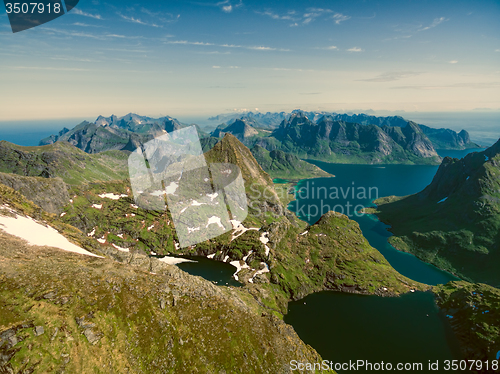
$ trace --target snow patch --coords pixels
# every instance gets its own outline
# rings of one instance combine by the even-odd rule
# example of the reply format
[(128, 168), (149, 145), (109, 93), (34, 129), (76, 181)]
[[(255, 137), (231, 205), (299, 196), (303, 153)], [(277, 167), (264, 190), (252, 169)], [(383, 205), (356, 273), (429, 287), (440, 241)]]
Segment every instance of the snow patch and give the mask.
[(237, 270), (236, 271), (233, 275), (233, 276), (237, 281), (239, 280), (237, 275), (240, 270), (245, 268), (249, 268), (249, 267), (245, 262), (242, 266), (239, 260), (235, 261), (231, 261), (230, 264), (235, 267), (236, 267)]
[(60, 217), (62, 217), (66, 215), (66, 212), (64, 212), (60, 214)]
[(256, 272), (249, 280), (250, 283), (253, 283), (253, 280), (257, 275), (269, 272), (269, 268), (267, 264), (263, 262), (261, 262), (261, 265), (264, 265), (264, 269), (262, 269)]
[(265, 250), (265, 255), (268, 256), (269, 254), (270, 249), (267, 244), (269, 242), (269, 238), (266, 236), (270, 233), (267, 232), (263, 232), (259, 239), (264, 246)]
[(129, 252), (129, 249), (127, 248), (123, 248), (118, 246), (114, 244), (112, 244), (113, 247), (121, 251), (125, 252)]
[(308, 232), (308, 230), (307, 230), (302, 233), (298, 235), (301, 235), (302, 236), (307, 234)]
[(213, 201), (218, 195), (218, 193), (216, 192), (212, 194), (208, 194), (205, 196), (210, 197), (211, 201)]
[(56, 230), (49, 226), (47, 227), (41, 224), (30, 217), (17, 216), (15, 217), (0, 216), (0, 228), (9, 234), (16, 236), (25, 240), (31, 245), (55, 247), (66, 251), (102, 258), (102, 257), (94, 254), (68, 241), (68, 239), (62, 235)]
[(200, 229), (200, 227), (193, 228), (187, 227), (188, 233), (193, 233), (191, 232), (199, 231)]
[(131, 207), (135, 209), (136, 209), (140, 208), (138, 206), (134, 204), (130, 204)]
[(167, 264), (174, 265), (181, 263), (188, 262), (197, 262), (195, 261), (183, 258), (173, 257), (169, 256), (165, 256), (165, 257), (159, 259), (159, 261), (163, 262)]
[(95, 235), (95, 228), (88, 234), (86, 235), (89, 236), (91, 237)]
[(97, 241), (101, 243), (102, 244), (103, 244), (107, 241), (106, 240), (104, 237), (100, 239), (98, 237)]
[(146, 231), (150, 231), (153, 227), (154, 229), (154, 223), (146, 229), (148, 230)]
[(208, 219), (208, 222), (206, 226), (207, 229), (210, 224), (216, 224), (220, 227), (224, 229), (224, 227), (221, 222), (221, 218), (216, 216), (213, 216)]
[(192, 206), (196, 206), (207, 205), (206, 203), (200, 203), (195, 200), (193, 200), (191, 204)]
[(212, 259), (214, 258), (215, 254), (214, 252), (213, 254), (207, 255), (207, 258)]
[(102, 204), (93, 204), (92, 207), (97, 209), (101, 209), (102, 208)]
[(125, 197), (129, 196), (125, 194), (116, 195), (112, 193), (105, 193), (97, 195), (102, 198), (108, 198), (113, 200), (117, 200), (121, 198), (121, 197)]

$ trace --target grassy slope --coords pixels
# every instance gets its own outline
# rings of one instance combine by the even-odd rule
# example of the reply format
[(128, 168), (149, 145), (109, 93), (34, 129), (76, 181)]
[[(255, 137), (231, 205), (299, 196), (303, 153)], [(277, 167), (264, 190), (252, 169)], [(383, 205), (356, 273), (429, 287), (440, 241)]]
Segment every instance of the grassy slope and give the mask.
[(451, 282), (445, 285), (434, 286), (433, 291), (436, 295), (438, 305), (448, 317), (454, 331), (461, 343), (466, 359), (490, 360), (490, 362), (496, 358), (496, 354), (500, 349), (500, 341), (498, 338), (500, 334), (500, 290), (484, 284), (473, 284), (463, 281), (458, 282)]
[(316, 166), (308, 163), (300, 159), (296, 156), (282, 151), (276, 151), (270, 152), (260, 146), (256, 146), (251, 149), (252, 153), (261, 167), (273, 178), (280, 178), (297, 181), (301, 179), (320, 177), (327, 177), (331, 176), (330, 174), (325, 172)]
[[(79, 373), (100, 372), (159, 373), (214, 372), (241, 370), (246, 373), (284, 373), (290, 359), (300, 359), (314, 362), (322, 360), (313, 349), (301, 342), (293, 329), (265, 312), (251, 297), (239, 290), (218, 287), (198, 277), (189, 276), (173, 266), (166, 265), (153, 270), (155, 274), (108, 260), (91, 258), (45, 248), (25, 246), (21, 241), (0, 233), (0, 303), (2, 310), (0, 317), (0, 351), (11, 359), (7, 365), (14, 369), (33, 368), (38, 372), (64, 372)], [(44, 334), (36, 336), (34, 326), (43, 326)], [(15, 330), (15, 345), (10, 339)]]
[(32, 147), (23, 147), (4, 141), (0, 141), (0, 172), (17, 174), (27, 176), (59, 177), (69, 184), (78, 184), (98, 180), (104, 181), (109, 180), (122, 179), (128, 177), (127, 161), (128, 153), (120, 151), (108, 151), (93, 155), (88, 154), (66, 142), (57, 142), (51, 145)]

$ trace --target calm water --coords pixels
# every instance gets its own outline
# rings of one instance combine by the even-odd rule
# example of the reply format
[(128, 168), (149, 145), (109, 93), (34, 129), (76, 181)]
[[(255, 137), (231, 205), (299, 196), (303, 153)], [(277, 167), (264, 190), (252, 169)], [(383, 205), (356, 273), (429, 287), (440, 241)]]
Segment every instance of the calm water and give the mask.
[[(380, 197), (393, 195), (403, 196), (419, 192), (431, 182), (439, 166), (417, 165), (355, 165), (337, 164), (315, 161), (309, 161), (337, 177), (333, 178), (321, 178), (300, 181), (296, 186), (297, 200), (290, 203), (289, 209), (295, 212), (302, 219), (311, 224), (315, 223), (327, 210), (334, 210), (348, 215), (359, 223), (364, 235), (372, 246), (380, 251), (396, 270), (402, 274), (417, 281), (433, 285), (443, 283), (456, 279), (453, 275), (442, 271), (431, 265), (424, 263), (412, 255), (398, 251), (387, 242), (387, 238), (392, 235), (387, 229), (388, 227), (372, 215), (356, 214), (359, 210), (365, 207), (373, 206), (372, 201)], [(472, 151), (439, 151), (442, 156), (462, 156)]]
[[(366, 360), (370, 363), (391, 362), (395, 368), (397, 363), (422, 363), (424, 368), (423, 372), (432, 372), (427, 369), (428, 361), (440, 360), (442, 366), (445, 359), (460, 359), (460, 353), (451, 329), (434, 303), (432, 294), (419, 292), (395, 298), (387, 298), (330, 292), (320, 292), (309, 296), (299, 301), (290, 303), (288, 313), (285, 317), (285, 322), (291, 324), (302, 339), (316, 349), (323, 359), (338, 363), (360, 360)], [(431, 371), (439, 374), (446, 371)], [(362, 369), (361, 372), (373, 372)]]
[(190, 259), (197, 262), (186, 262), (176, 265), (181, 269), (192, 275), (200, 276), (219, 285), (240, 287), (242, 285), (232, 277), (236, 270), (236, 268), (228, 263), (214, 260), (199, 256), (183, 256), (181, 257)]
[(72, 118), (70, 119), (40, 120), (32, 121), (0, 121), (0, 140), (4, 140), (18, 145), (27, 146), (37, 146), (40, 140), (53, 134), (56, 134), (65, 127), (71, 129), (80, 123), (85, 119), (79, 118)]

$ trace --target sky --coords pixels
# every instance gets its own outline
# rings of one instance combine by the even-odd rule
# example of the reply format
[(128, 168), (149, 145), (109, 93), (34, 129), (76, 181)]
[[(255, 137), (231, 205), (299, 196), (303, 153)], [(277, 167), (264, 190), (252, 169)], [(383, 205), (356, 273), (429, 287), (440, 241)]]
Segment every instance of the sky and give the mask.
[(4, 7), (0, 5), (0, 116), (2, 120), (25, 120), (79, 117), (93, 119), (99, 115), (123, 115), (130, 112), (151, 116), (196, 117), (235, 111), (289, 111), (294, 109), (334, 111), (390, 110), (421, 111), (457, 111), (484, 108), (500, 110), (500, 0), (464, 1), (456, 0), (332, 1), (254, 1), (240, 0), (208, 1), (176, 1), (80, 0), (79, 4), (67, 14), (43, 25), (13, 34)]

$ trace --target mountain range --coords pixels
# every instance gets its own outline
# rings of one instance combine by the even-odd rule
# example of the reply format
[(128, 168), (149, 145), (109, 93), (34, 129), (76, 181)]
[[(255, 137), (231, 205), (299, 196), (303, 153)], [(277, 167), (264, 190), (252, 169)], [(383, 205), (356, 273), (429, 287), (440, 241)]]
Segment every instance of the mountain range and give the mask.
[[(132, 151), (148, 141), (163, 134), (186, 127), (177, 120), (167, 116), (156, 119), (130, 113), (122, 117), (118, 117), (114, 115), (107, 117), (100, 116), (93, 122), (84, 121), (70, 130), (65, 128), (56, 135), (52, 135), (41, 140), (39, 145), (45, 145), (52, 144), (59, 141), (65, 141), (88, 153), (97, 153), (109, 150), (125, 150)], [(207, 136), (198, 127), (200, 137)]]
[[(357, 123), (363, 125), (375, 125), (381, 127), (387, 126), (392, 127), (406, 127), (410, 121), (400, 116), (392, 116), (380, 117), (363, 113), (357, 114), (343, 114), (320, 111), (309, 111), (295, 110), (289, 113), (284, 112), (274, 113), (269, 112), (265, 113), (255, 113), (251, 112), (223, 114), (209, 118), (209, 120), (231, 124), (238, 119), (243, 120), (250, 125), (258, 129), (273, 130), (279, 127), (283, 121), (287, 121), (296, 114), (301, 113), (311, 121), (317, 123), (325, 116), (330, 116), (334, 121), (339, 121)], [(452, 130), (442, 128), (438, 129), (419, 124), (422, 131), (426, 134), (433, 144), (435, 149), (456, 149), (481, 148), (478, 144), (471, 142), (468, 132), (463, 130), (458, 133)]]
[(297, 112), (284, 122), (267, 137), (256, 138), (248, 141), (270, 150), (277, 149), (294, 154), (300, 157), (332, 162), (351, 163), (406, 163), (429, 164), (440, 162), (440, 158), (429, 140), (415, 123), (409, 123), (405, 128), (370, 125), (363, 125), (335, 120), (329, 116), (324, 116), (316, 123), (312, 121), (302, 112)]

